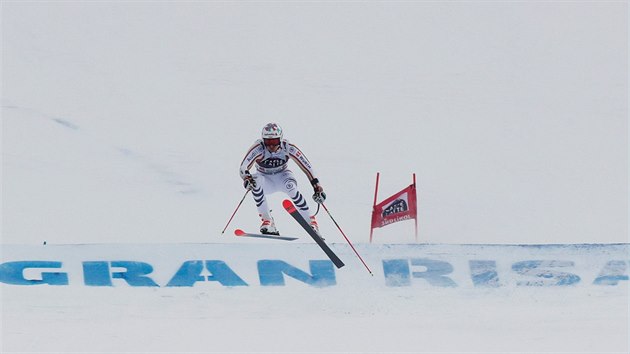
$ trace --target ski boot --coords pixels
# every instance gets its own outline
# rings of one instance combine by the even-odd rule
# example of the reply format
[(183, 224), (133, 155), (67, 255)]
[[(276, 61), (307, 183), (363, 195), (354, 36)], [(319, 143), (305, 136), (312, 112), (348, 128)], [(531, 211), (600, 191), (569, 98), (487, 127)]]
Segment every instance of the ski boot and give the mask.
[(262, 223), (260, 229), (261, 234), (274, 235), (280, 235), (278, 231), (275, 226), (275, 224), (272, 217), (272, 219), (271, 220), (265, 219), (262, 220)]
[(310, 221), (309, 223), (311, 227), (323, 241), (325, 240), (321, 235), (319, 232), (318, 222), (317, 221), (314, 215), (312, 216), (310, 216)]

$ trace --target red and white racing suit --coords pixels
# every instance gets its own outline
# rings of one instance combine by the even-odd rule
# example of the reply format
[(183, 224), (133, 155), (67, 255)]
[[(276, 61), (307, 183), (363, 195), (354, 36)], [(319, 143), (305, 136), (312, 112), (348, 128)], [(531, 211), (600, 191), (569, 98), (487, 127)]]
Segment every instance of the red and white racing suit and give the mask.
[(281, 191), (287, 194), (291, 199), (302, 216), (309, 221), (310, 214), (307, 202), (298, 189), (297, 182), (293, 173), (288, 167), (288, 163), (290, 159), (294, 161), (306, 175), (313, 185), (317, 182), (311, 163), (301, 151), (298, 147), (286, 140), (281, 140), (279, 149), (275, 152), (269, 151), (264, 145), (262, 139), (258, 139), (250, 148), (241, 163), (240, 170), (240, 176), (244, 179), (250, 168), (255, 164), (257, 172), (251, 174), (256, 182), (256, 186), (252, 191), (253, 197), (260, 215), (262, 219), (271, 220), (270, 210), (266, 200), (265, 195)]

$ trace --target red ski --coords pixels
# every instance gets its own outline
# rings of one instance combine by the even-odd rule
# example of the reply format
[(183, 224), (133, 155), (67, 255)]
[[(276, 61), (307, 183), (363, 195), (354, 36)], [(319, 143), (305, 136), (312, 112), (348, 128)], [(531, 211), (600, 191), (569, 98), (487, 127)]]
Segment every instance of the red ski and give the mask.
[(277, 235), (266, 234), (248, 233), (240, 229), (236, 229), (234, 232), (235, 236), (242, 237), (249, 237), (260, 238), (271, 239), (289, 241), (297, 240), (298, 238), (294, 237), (290, 237)]

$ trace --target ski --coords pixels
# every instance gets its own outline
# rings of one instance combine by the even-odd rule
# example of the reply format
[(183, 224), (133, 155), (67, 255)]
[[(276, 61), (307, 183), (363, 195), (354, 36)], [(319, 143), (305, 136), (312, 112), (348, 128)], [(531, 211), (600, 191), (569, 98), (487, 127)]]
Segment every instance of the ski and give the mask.
[(283, 236), (277, 235), (265, 234), (249, 233), (244, 231), (240, 229), (236, 229), (234, 232), (235, 236), (242, 237), (251, 237), (258, 238), (273, 239), (278, 240), (293, 241), (298, 239), (299, 238), (293, 237)]
[(288, 213), (295, 219), (314, 240), (326, 254), (338, 269), (344, 266), (344, 264), (332, 250), (328, 246), (324, 241), (320, 235), (316, 232), (302, 216), (297, 210), (294, 205), (290, 200), (286, 199), (283, 202), (283, 206)]

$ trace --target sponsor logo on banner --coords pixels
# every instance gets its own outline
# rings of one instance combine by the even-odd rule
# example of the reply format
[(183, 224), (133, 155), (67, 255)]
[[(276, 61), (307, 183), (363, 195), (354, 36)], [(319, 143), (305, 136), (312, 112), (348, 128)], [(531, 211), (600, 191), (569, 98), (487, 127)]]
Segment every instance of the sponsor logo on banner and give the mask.
[[(412, 215), (408, 214), (409, 208), (408, 197), (408, 193), (403, 193), (399, 198), (384, 206), (381, 215), (382, 217), (380, 226), (385, 226), (400, 221), (412, 219)], [(403, 214), (401, 215), (395, 215), (397, 214)]]
[(389, 204), (385, 206), (383, 211), (382, 214), (383, 217), (389, 216), (393, 214), (409, 211), (408, 204), (408, 202), (407, 193), (404, 193), (400, 198), (395, 200)]
[(397, 193), (380, 203), (374, 206), (373, 209), (371, 228), (379, 228), (394, 223), (406, 220), (415, 219), (417, 216), (417, 202), (415, 186), (411, 184), (410, 186)]

